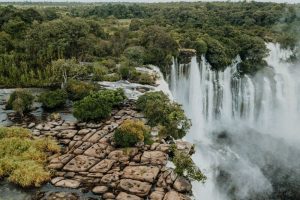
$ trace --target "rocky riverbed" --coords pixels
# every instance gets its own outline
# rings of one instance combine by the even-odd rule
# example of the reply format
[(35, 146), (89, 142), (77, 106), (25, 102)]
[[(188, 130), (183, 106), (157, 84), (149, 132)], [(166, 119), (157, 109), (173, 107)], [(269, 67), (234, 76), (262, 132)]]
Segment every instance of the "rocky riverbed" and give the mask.
[[(31, 129), (34, 136), (39, 137), (51, 136), (57, 139), (62, 148), (61, 153), (50, 157), (48, 167), (54, 171), (54, 175), (50, 182), (54, 187), (76, 189), (86, 193), (92, 192), (98, 199), (137, 200), (145, 199), (156, 200), (181, 200), (190, 199), (192, 187), (190, 181), (183, 177), (177, 176), (172, 168), (167, 168), (169, 148), (171, 146), (164, 140), (154, 137), (155, 142), (151, 145), (142, 145), (132, 148), (117, 148), (112, 139), (115, 130), (125, 119), (137, 119), (146, 121), (143, 115), (135, 110), (132, 101), (128, 101), (119, 110), (114, 110), (111, 117), (98, 123), (89, 123), (69, 122), (61, 119), (51, 120), (36, 124), (34, 123), (18, 124), (21, 126)], [(37, 199), (80, 199), (79, 196), (70, 192), (61, 192), (57, 191), (52, 193), (42, 192), (39, 194)], [(178, 149), (190, 153), (192, 150), (192, 144), (182, 141), (176, 141)]]

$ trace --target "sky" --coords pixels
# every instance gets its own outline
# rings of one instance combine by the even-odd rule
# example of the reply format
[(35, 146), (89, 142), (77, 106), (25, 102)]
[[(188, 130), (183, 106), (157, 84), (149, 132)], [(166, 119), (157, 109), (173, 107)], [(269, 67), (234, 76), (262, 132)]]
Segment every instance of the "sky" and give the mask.
[[(47, 1), (54, 2), (67, 2), (65, 1), (74, 2), (144, 2), (148, 3), (155, 2), (174, 2), (187, 1), (191, 2), (200, 1), (198, 0), (0, 0), (0, 2), (26, 2), (24, 1), (39, 2)], [(269, 2), (286, 3), (300, 3), (300, 0), (257, 0), (255, 1), (265, 2)], [(214, 0), (199, 0), (202, 1), (216, 1)], [(228, 0), (231, 1), (240, 1), (238, 0)], [(228, 1), (226, 0), (220, 0), (223, 1)]]

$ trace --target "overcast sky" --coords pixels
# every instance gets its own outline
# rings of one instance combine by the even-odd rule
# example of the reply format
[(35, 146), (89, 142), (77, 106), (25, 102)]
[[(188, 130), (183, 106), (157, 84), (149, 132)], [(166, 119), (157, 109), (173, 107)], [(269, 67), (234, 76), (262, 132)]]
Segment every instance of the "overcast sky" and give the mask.
[[(148, 2), (146, 3), (155, 2), (173, 2), (188, 1), (193, 2), (198, 1), (200, 0), (0, 0), (0, 2), (20, 2), (25, 1), (38, 2), (44, 1), (57, 2), (67, 2), (65, 1), (74, 2)], [(255, 1), (266, 2), (271, 2), (286, 3), (284, 2), (291, 3), (300, 3), (300, 0), (257, 0)], [(214, 0), (204, 0), (207, 1), (216, 1)], [(231, 0), (232, 2), (235, 1), (240, 1), (238, 0)], [(225, 0), (221, 0), (223, 1)]]

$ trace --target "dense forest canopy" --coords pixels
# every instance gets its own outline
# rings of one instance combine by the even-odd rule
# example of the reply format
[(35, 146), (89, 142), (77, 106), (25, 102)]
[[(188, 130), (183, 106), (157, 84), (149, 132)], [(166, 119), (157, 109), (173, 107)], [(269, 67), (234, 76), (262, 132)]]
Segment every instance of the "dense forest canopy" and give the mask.
[(113, 72), (117, 63), (123, 66), (137, 66), (145, 64), (155, 64), (165, 72), (173, 57), (178, 55), (178, 48), (192, 48), (197, 50), (198, 56), (204, 55), (214, 69), (221, 70), (231, 63), (236, 56), (240, 55), (242, 62), (239, 67), (240, 73), (253, 73), (265, 65), (263, 59), (268, 53), (264, 42), (278, 42), (285, 48), (292, 48), (296, 53), (300, 23), (300, 5), (295, 5), (268, 3), (247, 2), (233, 3), (199, 3), (119, 4), (32, 4), (4, 5), (0, 7), (0, 86), (48, 86), (54, 83), (62, 68), (80, 69), (81, 63), (90, 63), (104, 66)]

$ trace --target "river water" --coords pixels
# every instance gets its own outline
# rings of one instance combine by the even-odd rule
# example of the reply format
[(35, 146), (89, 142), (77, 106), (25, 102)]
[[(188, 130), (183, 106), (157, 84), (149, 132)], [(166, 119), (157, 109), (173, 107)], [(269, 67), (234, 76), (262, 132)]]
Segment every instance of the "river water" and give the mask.
[(238, 199), (300, 199), (300, 128), (298, 124), (300, 120), (300, 65), (289, 63), (285, 61), (292, 53), (287, 50), (282, 50), (278, 44), (266, 44), (270, 52), (266, 60), (269, 66), (253, 76), (248, 75), (240, 76), (237, 72), (237, 66), (240, 61), (238, 56), (232, 64), (222, 72), (213, 71), (203, 56), (199, 63), (194, 56), (188, 65), (179, 64), (174, 60), (169, 78), (169, 86), (175, 100), (182, 104), (187, 114), (191, 118), (193, 125), (186, 139), (196, 144), (197, 148), (194, 160), (208, 177), (206, 184), (194, 183), (194, 192), (196, 199), (215, 200)]

